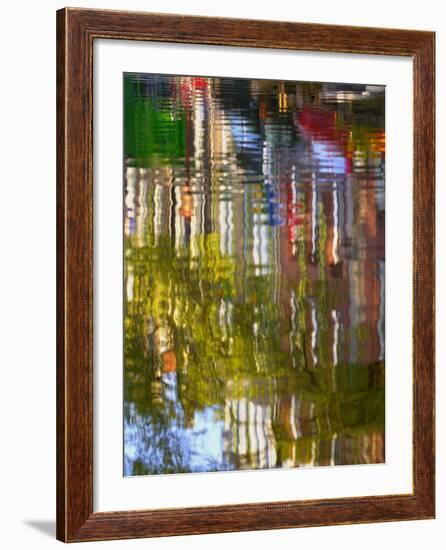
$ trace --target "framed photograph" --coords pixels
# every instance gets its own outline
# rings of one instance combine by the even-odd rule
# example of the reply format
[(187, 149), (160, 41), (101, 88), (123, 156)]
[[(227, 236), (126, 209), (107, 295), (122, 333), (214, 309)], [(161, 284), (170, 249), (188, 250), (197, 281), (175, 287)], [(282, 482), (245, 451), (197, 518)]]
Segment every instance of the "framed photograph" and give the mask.
[(64, 8), (57, 12), (57, 538), (67, 542), (433, 518), (435, 505), (434, 424), (434, 32)]

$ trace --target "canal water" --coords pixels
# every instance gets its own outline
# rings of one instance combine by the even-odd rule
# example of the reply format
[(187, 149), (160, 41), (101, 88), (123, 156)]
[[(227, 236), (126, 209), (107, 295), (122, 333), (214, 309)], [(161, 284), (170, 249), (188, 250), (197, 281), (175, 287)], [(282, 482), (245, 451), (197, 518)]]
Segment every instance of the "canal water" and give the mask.
[(385, 160), (384, 87), (359, 85), (140, 74), (124, 74), (124, 475), (134, 475), (376, 463), (384, 461), (384, 382), (385, 340), (384, 306), (385, 226), (384, 176)]

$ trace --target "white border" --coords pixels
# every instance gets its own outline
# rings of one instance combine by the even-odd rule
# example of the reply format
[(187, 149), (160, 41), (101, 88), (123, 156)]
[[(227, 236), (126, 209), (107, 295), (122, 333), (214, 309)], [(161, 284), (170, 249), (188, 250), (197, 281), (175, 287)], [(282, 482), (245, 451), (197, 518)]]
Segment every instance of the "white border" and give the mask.
[[(412, 492), (412, 241), (412, 60), (399, 57), (301, 52), (208, 46), (96, 40), (94, 50), (94, 351), (94, 511), (103, 511), (175, 507), (386, 494), (399, 494)], [(122, 364), (122, 75), (124, 71), (198, 75), (382, 84), (386, 85), (386, 464), (236, 472), (123, 477)]]

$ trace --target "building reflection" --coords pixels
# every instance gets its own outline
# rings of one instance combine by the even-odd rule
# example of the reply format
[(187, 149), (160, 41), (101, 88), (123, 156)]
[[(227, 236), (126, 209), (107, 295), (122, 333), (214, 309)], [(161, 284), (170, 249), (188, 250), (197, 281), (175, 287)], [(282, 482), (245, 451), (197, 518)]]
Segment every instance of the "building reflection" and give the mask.
[(125, 475), (141, 474), (369, 463), (384, 461), (384, 143), (384, 87), (127, 74), (125, 83)]

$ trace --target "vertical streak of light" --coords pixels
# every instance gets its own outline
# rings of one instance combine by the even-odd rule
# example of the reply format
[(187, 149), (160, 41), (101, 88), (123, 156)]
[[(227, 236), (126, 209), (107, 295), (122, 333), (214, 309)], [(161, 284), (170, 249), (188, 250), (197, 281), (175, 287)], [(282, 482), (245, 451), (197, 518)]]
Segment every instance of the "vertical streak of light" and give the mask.
[(236, 426), (236, 435), (235, 450), (238, 457), (240, 456), (240, 401), (236, 401), (236, 414), (235, 418)]
[(293, 367), (296, 367), (295, 353), (295, 344), (294, 340), (296, 335), (297, 329), (296, 317), (297, 315), (297, 304), (295, 291), (296, 290), (292, 289), (290, 295), (290, 303), (291, 319), (289, 335), (290, 350), (292, 355), (292, 361)]
[[(280, 299), (281, 279), (281, 257), (280, 234), (280, 226), (278, 225), (273, 227), (271, 232), (272, 236), (272, 245), (273, 249), (272, 253), (272, 257), (275, 261), (275, 266), (272, 266), (273, 270), (274, 282), (275, 283), (273, 287), (275, 292), (273, 299), (273, 303), (278, 304)], [(271, 271), (268, 267), (269, 271)]]
[(248, 401), (248, 411), (249, 425), (248, 429), (249, 431), (250, 453), (250, 463), (252, 467), (256, 467), (255, 460), (256, 456), (258, 452), (257, 442), (256, 427), (256, 419), (257, 405), (251, 401)]
[[(146, 227), (146, 222), (148, 214), (148, 186), (147, 173), (145, 173), (144, 177), (141, 183), (141, 194), (140, 209), (141, 227), (144, 228)], [(142, 236), (144, 236), (143, 230), (141, 232)], [(144, 240), (145, 242), (145, 237)]]
[(226, 251), (226, 229), (227, 231), (226, 224), (226, 218), (224, 210), (225, 210), (225, 202), (219, 196), (218, 206), (218, 210), (219, 210), (218, 214), (219, 228), (220, 229), (219, 236), (219, 247), (221, 256), (224, 256)]
[(226, 201), (227, 205), (227, 220), (226, 220), (228, 228), (227, 254), (232, 257), (233, 251), (234, 230), (233, 215), (233, 201), (234, 199), (231, 193), (231, 199)]
[(337, 185), (334, 181), (333, 200), (333, 238), (332, 253), (334, 260), (335, 266), (339, 261), (338, 249), (339, 243), (339, 235), (338, 228), (339, 222), (338, 209), (339, 211), (338, 202), (338, 198)]
[(126, 234), (129, 235), (131, 234), (131, 229), (130, 220), (134, 217), (133, 212), (133, 191), (135, 176), (135, 169), (129, 167), (126, 169), (125, 192), (125, 199), (124, 197), (125, 205), (125, 212), (126, 230)]
[(312, 176), (311, 186), (312, 190), (312, 207), (311, 211), (312, 229), (312, 256), (314, 257), (316, 253), (316, 247), (317, 215), (317, 194), (316, 179), (316, 175), (313, 171)]
[(161, 231), (162, 215), (161, 207), (162, 197), (162, 191), (161, 186), (155, 184), (155, 192), (154, 201), (155, 205), (154, 214), (154, 222), (155, 244), (158, 245), (159, 243), (159, 239)]
[(176, 197), (175, 218), (175, 249), (178, 251), (181, 245), (181, 241), (183, 236), (182, 223), (182, 217), (180, 213), (181, 205), (181, 188), (182, 187), (178, 186), (174, 188), (175, 190)]
[(258, 452), (258, 468), (264, 468), (266, 460), (265, 457), (265, 452), (264, 427), (264, 420), (263, 422), (264, 414), (264, 405), (260, 405), (257, 407), (256, 418), (256, 429)]
[(339, 316), (337, 311), (336, 310), (332, 310), (331, 314), (333, 321), (333, 365), (336, 366), (338, 365), (338, 352), (339, 332), (340, 325), (339, 322)]
[[(296, 165), (294, 164), (292, 165), (291, 178), (292, 201), (293, 208), (297, 208), (298, 199), (297, 197), (298, 193), (297, 192), (296, 169)], [(293, 228), (293, 233), (292, 252), (293, 256), (296, 256), (296, 225)]]
[(270, 264), (269, 255), (269, 248), (270, 234), (273, 238), (271, 243), (271, 247), (274, 248), (273, 244), (274, 242), (274, 231), (270, 232), (268, 226), (264, 223), (261, 222), (259, 232), (260, 240), (259, 238), (260, 258), (260, 263), (261, 265), (260, 270), (260, 274), (265, 275), (268, 273)]
[(257, 222), (258, 218), (259, 218), (259, 214), (255, 213), (253, 216), (253, 248), (252, 252), (255, 269), (255, 275), (257, 276), (261, 274), (260, 267), (261, 260), (260, 245), (260, 235), (259, 226)]
[(168, 212), (169, 210), (168, 219), (168, 225), (169, 237), (172, 237), (172, 209), (173, 211), (173, 216), (175, 216), (175, 199), (174, 201), (175, 193), (175, 188), (173, 184), (173, 181), (171, 180), (168, 186), (169, 192), (168, 199), (169, 197), (169, 207)]
[(330, 465), (333, 466), (336, 464), (336, 447), (337, 433), (335, 432), (331, 440), (331, 456)]
[(316, 439), (313, 439), (311, 446), (311, 454), (310, 465), (314, 466), (316, 464), (316, 460), (317, 444)]
[(238, 432), (238, 455), (239, 463), (241, 468), (243, 467), (243, 463), (242, 458), (246, 453), (246, 425), (245, 402), (245, 398), (237, 399), (237, 406), (238, 414), (237, 412)]
[(314, 303), (312, 300), (311, 305), (311, 311), (312, 327), (313, 327), (312, 331), (311, 340), (312, 354), (313, 362), (313, 366), (316, 366), (318, 361), (316, 353), (317, 343), (317, 338), (318, 326), (316, 312), (316, 308)]
[[(215, 126), (214, 122), (215, 116), (215, 111), (213, 99), (213, 85), (214, 79), (208, 79), (208, 85), (205, 91), (205, 99), (208, 106), (208, 137), (209, 151), (208, 155), (210, 167), (209, 166), (210, 190), (211, 198), (214, 192), (216, 196), (215, 205), (212, 199), (211, 208), (211, 221), (216, 215), (215, 211), (217, 204), (217, 191), (215, 187), (214, 179), (216, 171), (215, 160), (215, 151), (217, 148), (215, 143), (216, 137)], [(220, 201), (222, 199), (218, 197)]]
[(126, 289), (127, 297), (127, 301), (130, 302), (133, 300), (134, 292), (134, 279), (133, 266), (129, 265), (127, 269), (128, 271), (128, 275)]
[(345, 236), (349, 239), (353, 239), (353, 234), (354, 208), (354, 199), (352, 189), (352, 176), (347, 176), (345, 183), (345, 190), (344, 194), (345, 198), (345, 207), (344, 226)]
[(360, 322), (360, 313), (359, 309), (361, 305), (361, 295), (362, 297), (360, 282), (361, 284), (358, 262), (357, 260), (351, 260), (348, 269), (350, 285), (349, 292), (350, 296), (349, 315), (350, 324), (349, 326), (350, 340), (349, 338), (350, 345), (349, 354), (350, 362), (356, 362), (358, 355), (358, 347), (357, 328)]
[(201, 207), (200, 212), (200, 216), (201, 234), (204, 235), (205, 233), (205, 201), (203, 185), (201, 185), (200, 194), (200, 205)]

